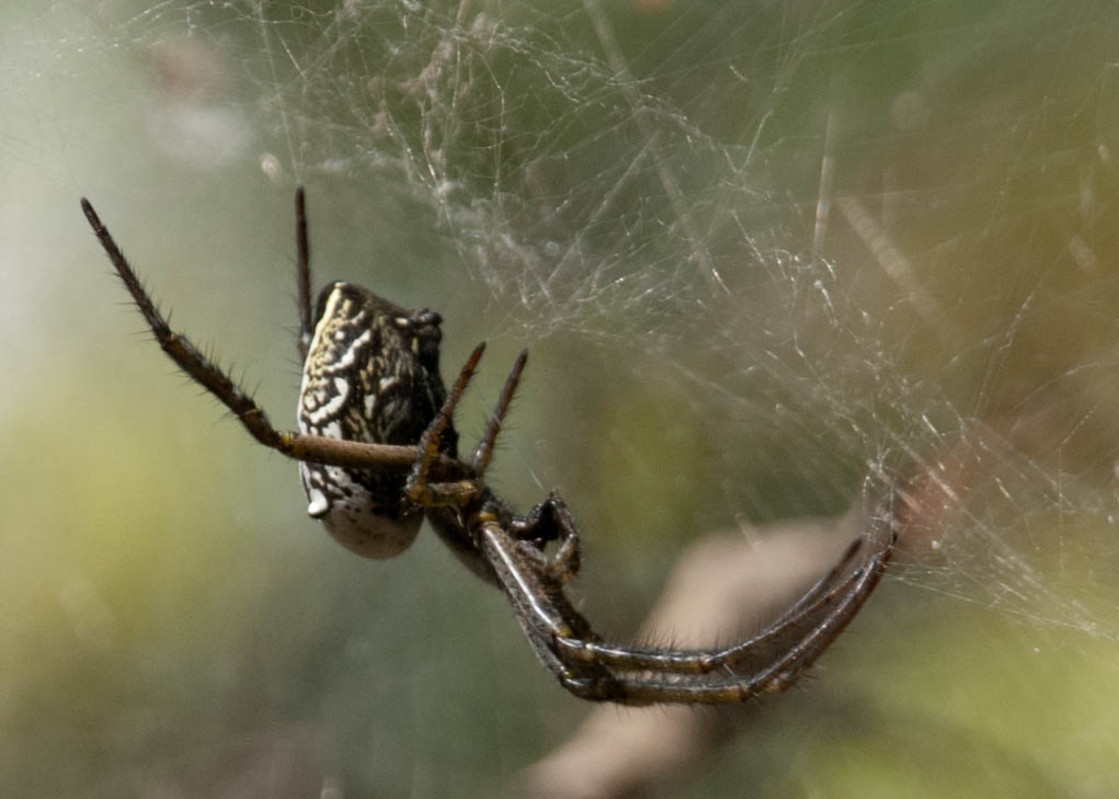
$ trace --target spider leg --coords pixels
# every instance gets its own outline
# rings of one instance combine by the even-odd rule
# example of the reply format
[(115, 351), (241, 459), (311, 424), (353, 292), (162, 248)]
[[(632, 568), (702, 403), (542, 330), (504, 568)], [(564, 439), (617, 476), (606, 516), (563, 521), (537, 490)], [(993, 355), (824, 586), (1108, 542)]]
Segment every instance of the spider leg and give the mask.
[[(595, 666), (609, 669), (612, 678), (604, 682), (601, 678), (561, 680), (572, 691), (587, 698), (616, 699), (620, 691), (624, 701), (629, 703), (676, 702), (722, 703), (744, 701), (756, 695), (785, 691), (834, 641), (856, 615), (880, 580), (888, 558), (888, 550), (853, 575), (849, 583), (835, 592), (840, 598), (834, 609), (817, 622), (812, 616), (804, 620), (813, 624), (800, 640), (774, 652), (774, 646), (787, 632), (784, 625), (722, 653), (693, 652), (667, 653), (667, 660), (659, 653), (607, 649), (592, 642), (584, 645), (593, 655)], [(690, 654), (699, 673), (679, 674), (680, 667), (687, 667)], [(720, 662), (726, 667), (724, 675), (711, 674), (708, 670)], [(749, 662), (742, 665), (733, 662), (749, 656)]]
[(855, 555), (863, 548), (867, 541), (862, 535), (852, 540), (834, 566), (810, 588), (789, 608), (769, 626), (776, 627), (795, 617), (835, 587), (840, 577), (854, 561)]
[[(853, 539), (834, 566), (809, 589), (788, 609), (769, 626), (778, 627), (799, 614), (822, 595), (833, 590), (840, 577), (850, 566), (854, 562), (855, 556), (869, 541), (868, 536), (860, 536)], [(883, 516), (893, 519), (894, 510), (880, 507), (878, 517), (885, 525), (893, 525), (893, 521), (888, 521)], [(892, 548), (896, 542), (896, 532), (891, 529), (886, 546)]]
[[(185, 372), (227, 407), (258, 442), (293, 459), (343, 467), (387, 471), (407, 472), (416, 463), (416, 447), (364, 443), (276, 430), (260, 407), (231, 377), (209, 359), (184, 335), (173, 330), (146, 291), (137, 275), (88, 200), (81, 198), (82, 209), (95, 234), (163, 351)], [(458, 462), (437, 453), (428, 469), (441, 475), (457, 476), (464, 470)], [(301, 260), (300, 270), (305, 272), (308, 262)], [(305, 276), (309, 283), (309, 272)]]
[(779, 661), (758, 677), (757, 682), (765, 693), (777, 693), (788, 689), (803, 672), (807, 670), (838, 637), (857, 615), (879, 583), (892, 556), (897, 537), (891, 535), (887, 545), (864, 566), (854, 573), (859, 577), (843, 594), (840, 601), (824, 620), (815, 625), (808, 634)]
[(481, 439), (472, 453), (471, 464), (479, 479), (483, 476), (493, 456), (495, 441), (501, 430), (504, 418), (510, 406), (528, 358), (527, 350), (522, 350), (515, 361), (514, 365), (507, 378), (497, 404)]
[(481, 532), (481, 546), (497, 577), (498, 583), (504, 590), (515, 610), (517, 618), (539, 658), (559, 677), (569, 671), (551, 644), (555, 637), (575, 637), (581, 640), (599, 640), (587, 621), (572, 606), (556, 582), (549, 581), (546, 569), (546, 556), (527, 542), (514, 540), (494, 519), (482, 523)]
[(297, 298), (300, 322), (298, 349), (302, 360), (306, 359), (314, 331), (311, 304), (310, 252), (304, 187), (300, 185), (296, 190), (295, 199), (297, 266)]
[[(795, 612), (787, 613), (757, 635), (738, 644), (720, 649), (696, 650), (678, 652), (607, 647), (597, 643), (585, 644), (575, 641), (557, 641), (558, 645), (569, 650), (575, 659), (598, 662), (609, 667), (629, 670), (658, 669), (664, 672), (695, 675), (708, 674), (721, 670), (733, 675), (742, 661), (791, 664), (807, 653), (816, 652), (811, 661), (835, 638), (857, 613), (875, 587), (892, 554), (894, 541), (892, 537), (880, 550), (840, 582), (829, 587), (825, 593), (818, 592), (819, 583), (807, 592), (794, 607)], [(835, 629), (831, 636), (825, 639), (818, 653), (808, 646), (821, 632)]]
[(440, 451), (439, 446), (444, 429), (450, 424), (455, 410), (475, 372), (485, 348), (484, 342), (477, 346), (468, 359), (439, 412), (426, 429), (417, 445), (421, 457), (415, 462), (406, 492), (412, 502), (429, 507), (436, 505), (461, 504), (478, 493), (481, 479), (492, 457), (495, 442), (527, 361), (527, 349), (519, 354), (505, 383), (494, 412), (491, 416), (484, 433), (471, 458), (471, 470), (477, 479), (443, 486), (429, 483), (428, 474)]
[(538, 656), (568, 690), (584, 698), (638, 704), (661, 702), (721, 703), (743, 701), (757, 694), (783, 691), (818, 658), (852, 620), (877, 585), (892, 553), (892, 540), (843, 581), (803, 607), (797, 615), (743, 643), (721, 650), (664, 651), (620, 648), (602, 643), (562, 593), (562, 587), (540, 568), (539, 562), (495, 522), (483, 521), (480, 541)]
[(225, 404), (259, 442), (274, 449), (282, 449), (282, 437), (271, 424), (263, 410), (223, 371), (208, 359), (184, 336), (172, 330), (145, 290), (136, 274), (87, 199), (82, 198), (81, 205), (86, 217), (117, 272), (164, 352), (187, 374)]
[(456, 407), (474, 374), (485, 349), (485, 342), (476, 346), (461, 371), (439, 412), (424, 431), (417, 445), (419, 457), (414, 459), (412, 469), (405, 487), (405, 496), (415, 505), (427, 508), (454, 505), (463, 505), (475, 498), (481, 489), (477, 480), (465, 478), (453, 483), (431, 483), (429, 479), (433, 465), (439, 457), (443, 431), (451, 421)]

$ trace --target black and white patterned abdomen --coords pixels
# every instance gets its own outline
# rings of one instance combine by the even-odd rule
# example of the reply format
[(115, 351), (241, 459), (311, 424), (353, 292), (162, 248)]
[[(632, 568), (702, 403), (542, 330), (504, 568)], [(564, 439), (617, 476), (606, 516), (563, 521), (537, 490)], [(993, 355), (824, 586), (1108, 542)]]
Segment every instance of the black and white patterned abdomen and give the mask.
[[(298, 411), (298, 426), (302, 433), (361, 442), (407, 445), (415, 444), (444, 401), (445, 391), (438, 369), (441, 318), (432, 311), (409, 312), (356, 285), (338, 282), (326, 287), (318, 299), (318, 320), (304, 366)], [(410, 546), (422, 523), (423, 511), (405, 508), (402, 493), (406, 475), (352, 469), (301, 462), (300, 473), (309, 504), (308, 514), (320, 520), (338, 542), (364, 557), (385, 558), (399, 554)], [(453, 431), (444, 440), (444, 449), (453, 454), (455, 439)]]

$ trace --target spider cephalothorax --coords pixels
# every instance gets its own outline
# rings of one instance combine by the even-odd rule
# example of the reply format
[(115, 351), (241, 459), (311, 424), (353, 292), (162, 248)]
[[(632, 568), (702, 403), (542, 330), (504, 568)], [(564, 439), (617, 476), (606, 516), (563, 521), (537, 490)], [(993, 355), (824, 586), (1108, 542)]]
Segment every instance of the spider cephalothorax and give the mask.
[(296, 193), (300, 347), (305, 362), (298, 412), (300, 433), (277, 431), (253, 400), (184, 336), (171, 330), (90, 204), (82, 199), (84, 214), (163, 350), (187, 373), (229, 408), (257, 441), (299, 461), (310, 512), (348, 549), (369, 557), (390, 557), (408, 548), (426, 515), (438, 535), (472, 572), (503, 589), (537, 657), (567, 690), (582, 698), (634, 704), (665, 702), (726, 703), (784, 690), (798, 678), (840, 634), (873, 592), (893, 552), (890, 516), (878, 519), (876, 534), (854, 541), (837, 565), (774, 623), (746, 641), (702, 651), (617, 646), (603, 641), (565, 596), (564, 586), (578, 574), (581, 547), (574, 519), (555, 493), (521, 516), (492, 493), (483, 481), (501, 428), (527, 359), (518, 357), (480, 442), (468, 458), (459, 459), (452, 416), (482, 356), (484, 346), (477, 346), (448, 394), (438, 373), (441, 317), (432, 311), (409, 312), (355, 285), (336, 282), (323, 290), (312, 318), (308, 240), (303, 189)]

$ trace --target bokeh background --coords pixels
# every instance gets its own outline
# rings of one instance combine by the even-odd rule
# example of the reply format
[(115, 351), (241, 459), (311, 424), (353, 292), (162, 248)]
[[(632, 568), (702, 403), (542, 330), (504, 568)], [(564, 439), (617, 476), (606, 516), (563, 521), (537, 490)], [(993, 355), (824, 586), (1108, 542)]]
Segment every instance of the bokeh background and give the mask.
[(294, 348), (292, 189), (307, 185), (316, 275), (357, 281), (405, 306), (437, 308), (445, 317), (444, 373), (452, 373), (479, 339), (491, 342), (481, 374), (458, 417), (466, 440), (479, 429), (516, 351), (529, 346), (531, 362), (492, 481), (522, 508), (558, 487), (581, 520), (587, 561), (574, 593), (605, 633), (631, 636), (681, 554), (716, 527), (761, 536), (756, 525), (841, 512), (867, 487), (900, 484), (909, 500), (899, 560), (852, 629), (793, 692), (732, 711), (729, 738), (689, 773), (652, 791), (659, 796), (1114, 796), (1119, 789), (1119, 544), (1116, 527), (1119, 258), (1119, 12), (1111, 2), (594, 1), (530, 2), (8, 0), (0, 11), (0, 789), (4, 796), (493, 796), (568, 736), (588, 712), (537, 666), (501, 595), (481, 585), (427, 534), (395, 562), (360, 562), (308, 521), (294, 465), (260, 448), (166, 361), (144, 332), (77, 207), (86, 194), (174, 320), (246, 382), (279, 425), (291, 425), (300, 370)]

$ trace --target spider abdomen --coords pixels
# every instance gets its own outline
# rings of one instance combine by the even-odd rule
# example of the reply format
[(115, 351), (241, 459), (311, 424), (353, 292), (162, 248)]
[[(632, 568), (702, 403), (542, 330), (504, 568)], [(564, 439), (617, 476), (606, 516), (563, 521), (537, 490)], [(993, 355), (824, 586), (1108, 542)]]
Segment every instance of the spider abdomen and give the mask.
[[(318, 303), (318, 320), (304, 366), (297, 420), (302, 433), (361, 442), (403, 445), (415, 445), (445, 399), (445, 391), (438, 369), (441, 317), (432, 311), (407, 311), (358, 286), (338, 281), (322, 290)], [(423, 510), (407, 507), (402, 498), (406, 476), (302, 462), (299, 467), (308, 502), (308, 514), (322, 521), (329, 533), (346, 548), (364, 557), (387, 558), (401, 553), (411, 545), (423, 520)], [(456, 436), (452, 433), (444, 438), (444, 448), (453, 455)]]

